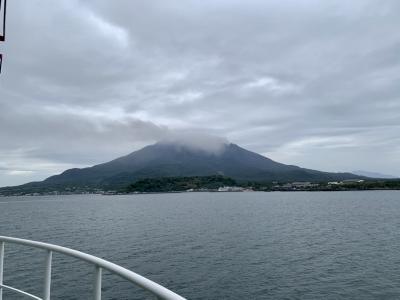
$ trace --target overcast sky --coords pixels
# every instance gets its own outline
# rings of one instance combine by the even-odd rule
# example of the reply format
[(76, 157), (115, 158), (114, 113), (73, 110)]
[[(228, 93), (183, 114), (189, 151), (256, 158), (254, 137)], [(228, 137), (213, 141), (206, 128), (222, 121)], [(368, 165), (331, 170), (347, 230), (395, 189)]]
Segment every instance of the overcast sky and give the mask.
[(169, 136), (203, 137), (208, 134), (220, 137), (281, 162), (320, 170), (335, 171), (369, 170), (400, 176), (400, 0), (359, 0), (343, 1), (259, 0), (112, 0), (15, 0), (9, 1), (7, 41), (0, 48), (5, 57), (0, 83), (0, 186), (42, 179), (71, 167), (83, 167), (107, 161)]

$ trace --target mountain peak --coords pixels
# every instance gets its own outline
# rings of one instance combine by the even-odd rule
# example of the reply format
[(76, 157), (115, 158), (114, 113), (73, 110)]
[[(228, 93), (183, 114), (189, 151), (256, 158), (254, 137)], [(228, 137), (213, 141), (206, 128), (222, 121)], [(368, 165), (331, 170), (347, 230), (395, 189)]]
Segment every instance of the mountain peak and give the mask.
[(206, 134), (198, 133), (191, 133), (187, 132), (182, 134), (176, 135), (171, 135), (157, 142), (155, 145), (162, 145), (169, 146), (173, 147), (177, 149), (184, 149), (193, 151), (198, 152), (204, 152), (214, 154), (221, 154), (230, 144), (227, 139), (216, 136)]
[(204, 144), (198, 141), (190, 143), (186, 142), (169, 140), (159, 142), (145, 147), (132, 153), (114, 160), (88, 168), (67, 170), (61, 174), (50, 177), (36, 185), (45, 187), (62, 186), (86, 186), (102, 188), (123, 188), (136, 181), (145, 178), (178, 177), (224, 175), (239, 181), (260, 181), (264, 182), (279, 181), (285, 182), (296, 181), (333, 181), (359, 178), (361, 177), (350, 173), (334, 173), (322, 172), (279, 163), (261, 155), (247, 150), (235, 144), (219, 140), (209, 141), (203, 140)]

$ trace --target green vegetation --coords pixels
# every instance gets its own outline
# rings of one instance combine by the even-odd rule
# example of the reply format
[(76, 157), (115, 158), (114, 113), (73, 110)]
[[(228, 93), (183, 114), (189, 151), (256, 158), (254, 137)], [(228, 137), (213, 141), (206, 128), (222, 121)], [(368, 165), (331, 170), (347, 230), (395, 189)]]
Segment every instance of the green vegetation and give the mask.
[(325, 188), (328, 190), (336, 191), (347, 190), (400, 190), (400, 181), (398, 180), (382, 180), (378, 181), (366, 181), (359, 183), (349, 183), (338, 185), (333, 185), (327, 186), (321, 185), (321, 189)]
[(386, 180), (374, 180), (358, 181), (320, 182), (316, 183), (308, 182), (290, 182), (286, 181), (274, 182), (267, 181), (263, 182), (255, 181), (236, 181), (230, 177), (219, 175), (213, 175), (211, 176), (161, 177), (155, 178), (144, 178), (137, 180), (133, 179), (129, 185), (124, 184), (113, 185), (101, 183), (94, 185), (53, 184), (48, 182), (42, 183), (31, 183), (20, 186), (0, 188), (0, 196), (20, 196), (27, 195), (31, 196), (42, 195), (97, 194), (105, 194), (148, 193), (182, 192), (190, 190), (197, 191), (217, 191), (219, 187), (228, 186), (240, 187), (244, 190), (263, 191), (267, 192), (278, 191), (346, 191), (369, 190), (400, 190), (400, 179)]
[(126, 192), (138, 192), (142, 193), (161, 192), (173, 192), (186, 191), (191, 189), (196, 190), (216, 190), (220, 187), (225, 186), (235, 186), (236, 182), (231, 178), (223, 176), (217, 175), (212, 176), (205, 176), (183, 177), (175, 177), (153, 178), (143, 179), (136, 182), (132, 184), (127, 188)]

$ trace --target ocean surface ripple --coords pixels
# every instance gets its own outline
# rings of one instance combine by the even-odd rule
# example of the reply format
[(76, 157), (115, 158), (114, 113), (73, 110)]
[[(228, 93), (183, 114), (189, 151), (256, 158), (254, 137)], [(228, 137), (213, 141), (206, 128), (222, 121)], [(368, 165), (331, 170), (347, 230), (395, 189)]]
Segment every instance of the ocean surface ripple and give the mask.
[[(86, 195), (44, 197), (22, 197), (0, 198), (0, 234), (52, 243), (76, 249), (110, 260), (159, 283), (189, 299), (400, 299), (400, 191), (369, 191), (365, 192), (227, 193), (192, 193), (113, 196)], [(53, 263), (52, 299), (91, 299), (94, 266), (55, 253)], [(4, 283), (41, 295), (43, 276), (44, 251), (7, 244)], [(103, 279), (103, 299), (154, 299), (149, 295), (113, 274), (105, 273)], [(4, 300), (22, 298), (8, 292), (4, 292)]]

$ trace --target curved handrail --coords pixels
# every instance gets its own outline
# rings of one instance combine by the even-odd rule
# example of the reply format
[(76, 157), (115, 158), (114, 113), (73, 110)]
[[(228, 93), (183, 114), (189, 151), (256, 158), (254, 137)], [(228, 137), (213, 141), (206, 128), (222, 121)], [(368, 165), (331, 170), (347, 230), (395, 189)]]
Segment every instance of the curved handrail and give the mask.
[[(186, 299), (158, 284), (140, 275), (118, 265), (97, 257), (79, 251), (56, 245), (40, 242), (4, 236), (0, 236), (0, 244), (3, 243), (3, 251), (0, 250), (0, 276), (0, 288), (10, 288), (2, 284), (2, 260), (4, 256), (4, 243), (8, 243), (17, 244), (40, 249), (47, 250), (49, 254), (47, 264), (47, 273), (46, 279), (51, 277), (51, 256), (52, 252), (55, 252), (70, 256), (92, 264), (96, 267), (97, 272), (99, 276), (96, 281), (95, 286), (100, 289), (100, 296), (101, 294), (101, 269), (107, 270), (121, 277), (146, 290), (161, 299), (170, 300), (186, 300)], [(50, 299), (50, 283), (48, 283), (48, 299)]]
[(0, 285), (0, 289), (3, 288), (11, 291), (15, 293), (17, 293), (35, 300), (43, 300), (43, 299), (31, 294), (18, 289), (12, 287), (7, 285), (1, 284)]

